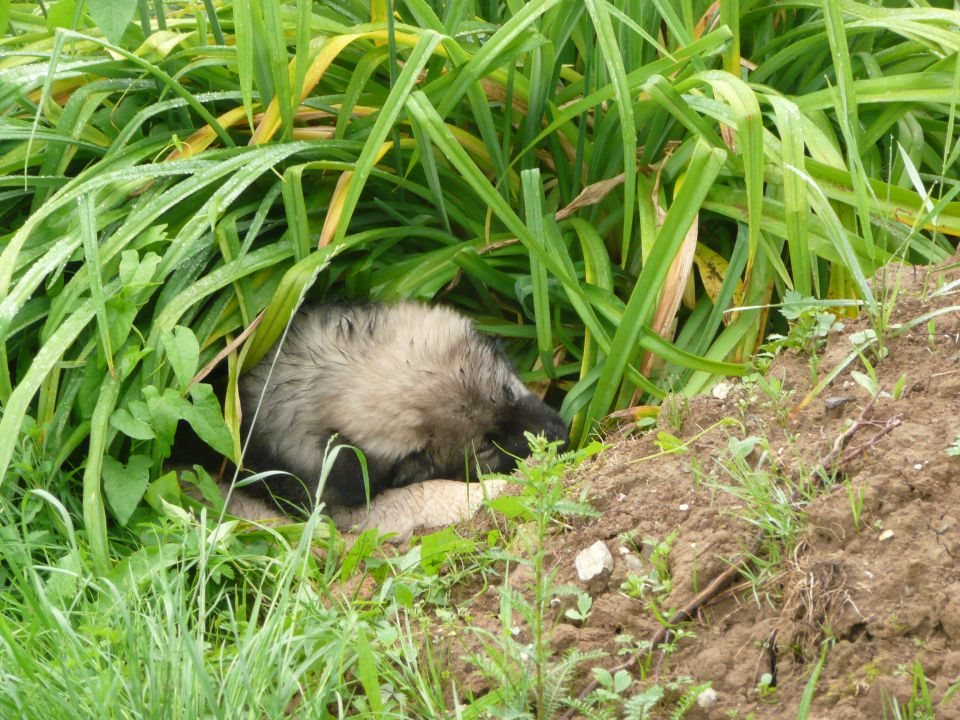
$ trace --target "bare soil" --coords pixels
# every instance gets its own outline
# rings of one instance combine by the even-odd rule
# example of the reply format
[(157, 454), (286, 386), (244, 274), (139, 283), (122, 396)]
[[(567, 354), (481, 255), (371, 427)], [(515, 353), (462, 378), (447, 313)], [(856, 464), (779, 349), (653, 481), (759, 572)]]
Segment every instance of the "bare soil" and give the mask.
[[(825, 639), (831, 643), (809, 717), (833, 719), (882, 718), (892, 696), (905, 703), (911, 694), (910, 668), (919, 661), (935, 705), (960, 677), (960, 459), (946, 452), (960, 432), (960, 313), (954, 310), (887, 340), (888, 356), (872, 360), (881, 390), (892, 394), (903, 376), (899, 398), (872, 398), (850, 372), (869, 373), (857, 358), (801, 410), (797, 408), (809, 391), (852, 352), (851, 335), (870, 328), (865, 319), (844, 320), (844, 330), (832, 333), (812, 366), (809, 354), (786, 353), (776, 357), (765, 379), (783, 383), (779, 397), (771, 399), (754, 383), (736, 383), (724, 397), (703, 396), (661, 412), (660, 430), (691, 442), (684, 452), (663, 454), (655, 432), (620, 441), (569, 479), (602, 515), (559, 528), (548, 537), (545, 550), (557, 584), (580, 584), (573, 562), (577, 553), (600, 539), (615, 557), (610, 579), (587, 588), (593, 598), (592, 613), (582, 625), (563, 617), (559, 608), (551, 642), (555, 649), (605, 650), (609, 656), (598, 664), (611, 668), (631, 659), (620, 653), (624, 637), (663, 640), (662, 628), (643, 598), (631, 598), (620, 589), (632, 570), (650, 571), (648, 538), (659, 541), (677, 532), (669, 557), (670, 593), (660, 600), (664, 614), (685, 607), (745, 553), (756, 552), (762, 563), (774, 561), (761, 583), (750, 583), (745, 574), (729, 573), (731, 581), (692, 611), (693, 619), (684, 626), (696, 636), (682, 638), (666, 657), (656, 652), (644, 679), (635, 664), (626, 663), (642, 684), (688, 676), (698, 683), (710, 681), (718, 699), (709, 708), (692, 707), (687, 718), (794, 718)], [(756, 544), (758, 534), (744, 502), (718, 486), (737, 484), (723, 466), (731, 439), (764, 438), (747, 458), (747, 466), (772, 472), (787, 502), (797, 507), (801, 527), (785, 558), (770, 557), (770, 543)], [(932, 270), (903, 267), (890, 324), (905, 324), (929, 311), (960, 305), (960, 289), (935, 297), (934, 290), (960, 277), (957, 262)], [(498, 628), (499, 598), (494, 588), (465, 594), (472, 626)], [(452, 671), (466, 688), (482, 695), (484, 679), (451, 651)], [(960, 696), (938, 711), (938, 718), (960, 718)], [(773, 688), (762, 697), (757, 685), (764, 672), (773, 677)], [(818, 467), (833, 471), (842, 460), (842, 472), (824, 485)], [(526, 579), (521, 571), (509, 582), (524, 591)], [(863, 503), (856, 523), (851, 499)], [(888, 286), (896, 279), (897, 267), (887, 269)], [(813, 497), (805, 500), (795, 488), (804, 486)], [(463, 633), (461, 652), (471, 644)]]

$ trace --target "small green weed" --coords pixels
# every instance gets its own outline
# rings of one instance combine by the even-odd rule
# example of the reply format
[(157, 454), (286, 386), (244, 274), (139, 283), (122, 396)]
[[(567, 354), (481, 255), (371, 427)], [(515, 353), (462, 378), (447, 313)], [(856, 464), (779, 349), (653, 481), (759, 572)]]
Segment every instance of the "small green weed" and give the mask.
[(783, 349), (793, 349), (814, 357), (824, 346), (830, 332), (837, 332), (843, 329), (842, 323), (838, 322), (836, 314), (829, 309), (837, 304), (810, 297), (804, 297), (796, 291), (788, 290), (784, 295), (780, 312), (789, 324), (788, 335), (770, 334), (762, 349), (768, 352), (775, 353)]
[(951, 446), (947, 448), (946, 453), (951, 456), (960, 456), (960, 433), (958, 433), (953, 442)]
[(914, 661), (909, 670), (903, 669), (899, 673), (911, 676), (911, 696), (902, 706), (896, 698), (884, 690), (881, 694), (883, 701), (883, 712), (884, 720), (936, 720), (936, 713), (929, 692), (923, 666), (919, 661)]
[[(602, 447), (596, 442), (583, 449), (562, 454), (558, 452), (558, 444), (528, 434), (532, 456), (520, 466), (518, 479), (522, 491), (516, 495), (502, 495), (489, 502), (489, 507), (511, 521), (525, 523), (530, 529), (529, 546), (532, 550), (530, 557), (514, 556), (507, 561), (522, 567), (530, 574), (530, 599), (506, 582), (500, 587), (500, 615), (502, 631), (498, 636), (480, 635), (486, 650), (485, 657), (475, 654), (470, 658), (474, 665), (500, 687), (498, 701), (520, 713), (526, 713), (531, 705), (536, 708), (536, 718), (552, 717), (558, 709), (570, 701), (569, 683), (577, 666), (603, 656), (595, 653), (569, 653), (561, 660), (555, 660), (550, 645), (550, 638), (557, 619), (552, 607), (553, 601), (561, 595), (575, 595), (576, 607), (568, 610), (580, 622), (587, 621), (592, 601), (578, 588), (558, 587), (554, 582), (555, 570), (548, 569), (545, 562), (546, 537), (567, 518), (596, 516), (598, 512), (586, 504), (567, 499), (563, 479), (565, 471), (597, 453)], [(525, 624), (526, 632), (521, 632), (519, 622)], [(521, 635), (528, 637), (527, 643), (520, 641)]]
[(861, 518), (863, 502), (862, 488), (858, 487), (855, 489), (848, 477), (845, 482), (849, 504), (854, 522), (855, 529), (858, 534), (861, 530)]
[(678, 531), (673, 531), (661, 541), (650, 538), (645, 538), (642, 543), (650, 549), (649, 558), (651, 569), (647, 575), (639, 576), (631, 573), (623, 584), (621, 589), (627, 596), (637, 599), (647, 598), (648, 602), (655, 602), (657, 606), (661, 606), (673, 588), (673, 581), (669, 567), (669, 556), (673, 545), (678, 535)]
[(771, 673), (763, 673), (759, 679), (755, 689), (761, 701), (767, 703), (777, 703), (776, 692), (776, 687), (773, 683), (774, 681)]
[(717, 462), (720, 471), (731, 482), (709, 481), (710, 486), (730, 494), (742, 502), (742, 506), (738, 516), (761, 531), (761, 546), (752, 557), (752, 570), (745, 571), (753, 587), (755, 597), (759, 601), (760, 587), (783, 560), (791, 555), (804, 525), (802, 506), (807, 500), (808, 491), (788, 478), (781, 476), (768, 443), (763, 437), (750, 436), (741, 440), (731, 437), (726, 451)]

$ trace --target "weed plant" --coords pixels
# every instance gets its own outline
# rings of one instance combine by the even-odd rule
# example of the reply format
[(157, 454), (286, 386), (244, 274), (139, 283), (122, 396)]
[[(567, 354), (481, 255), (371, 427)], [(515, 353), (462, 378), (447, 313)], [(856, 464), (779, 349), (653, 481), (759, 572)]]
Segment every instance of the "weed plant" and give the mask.
[[(891, 257), (926, 263), (947, 259), (960, 232), (956, 107), (960, 91), (960, 15), (953, 2), (827, 2), (560, 0), (537, 2), (382, 0), (79, 3), (0, 1), (0, 714), (15, 717), (325, 717), (332, 714), (433, 716), (457, 689), (435, 689), (443, 674), (415, 640), (416, 604), (438, 596), (438, 565), (473, 553), (471, 543), (449, 533), (434, 536), (395, 562), (376, 557), (376, 538), (343, 555), (320, 517), (280, 530), (195, 515), (168, 463), (179, 424), (187, 424), (213, 451), (236, 461), (240, 447), (237, 379), (277, 340), (298, 300), (415, 299), (454, 304), (501, 338), (526, 380), (543, 383), (570, 423), (572, 444), (583, 448), (604, 417), (660, 402), (668, 390), (695, 395), (721, 376), (749, 373), (745, 362), (772, 327), (768, 306), (792, 297), (863, 302), (874, 330), (833, 373), (912, 324), (892, 329), (867, 280)], [(509, 707), (548, 713), (566, 684), (550, 675), (551, 569), (533, 553), (534, 601), (503, 593), (504, 618), (516, 613), (532, 633), (529, 650), (496, 637)], [(540, 539), (572, 508), (547, 479), (526, 479), (539, 489), (517, 501)], [(788, 540), (793, 526), (763, 509), (768, 486), (731, 460), (761, 524)], [(369, 605), (340, 601), (331, 586), (368, 574), (379, 588)], [(625, 707), (639, 718), (647, 701), (637, 697)]]

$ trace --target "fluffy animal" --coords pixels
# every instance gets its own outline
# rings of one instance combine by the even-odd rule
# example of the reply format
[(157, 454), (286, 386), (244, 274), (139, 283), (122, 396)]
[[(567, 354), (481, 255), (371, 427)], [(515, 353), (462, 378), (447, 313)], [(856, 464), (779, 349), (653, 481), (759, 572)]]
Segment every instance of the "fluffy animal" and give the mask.
[[(557, 412), (540, 400), (521, 381), (495, 339), (480, 334), (468, 319), (450, 308), (405, 302), (399, 304), (327, 305), (303, 307), (293, 319), (282, 346), (278, 344), (239, 383), (245, 430), (252, 430), (243, 465), (259, 471), (282, 470), (247, 488), (268, 496), (288, 513), (310, 512), (317, 494), (325, 455), (336, 444), (352, 445), (364, 453), (371, 497), (385, 490), (436, 478), (464, 480), (473, 472), (512, 472), (517, 458), (530, 455), (524, 432), (542, 433), (550, 440), (566, 440), (568, 430)], [(360, 461), (354, 451), (342, 448), (327, 476), (321, 498), (330, 505), (357, 506), (367, 499)]]

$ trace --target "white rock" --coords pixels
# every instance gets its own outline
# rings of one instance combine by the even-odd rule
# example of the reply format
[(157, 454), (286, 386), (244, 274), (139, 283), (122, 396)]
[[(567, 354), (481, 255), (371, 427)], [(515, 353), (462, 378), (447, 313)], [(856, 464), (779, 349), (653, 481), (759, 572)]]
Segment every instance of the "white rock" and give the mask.
[(885, 541), (890, 539), (894, 536), (894, 532), (888, 529), (882, 532), (879, 537), (879, 541)]
[(645, 568), (643, 564), (636, 555), (631, 553), (623, 557), (625, 564), (630, 572), (639, 577), (645, 575)]
[(712, 388), (711, 393), (714, 398), (722, 400), (728, 396), (733, 387), (731, 383), (722, 382), (718, 383)]
[(579, 579), (583, 582), (589, 582), (611, 573), (613, 569), (613, 557), (605, 543), (601, 541), (597, 541), (592, 545), (578, 553), (575, 559), (575, 565)]
[(718, 694), (713, 688), (707, 688), (697, 695), (697, 705), (701, 708), (705, 709), (714, 705), (718, 699)]
[(685, 503), (681, 504), (680, 504), (678, 509), (683, 512), (685, 512), (689, 510), (689, 504)]

